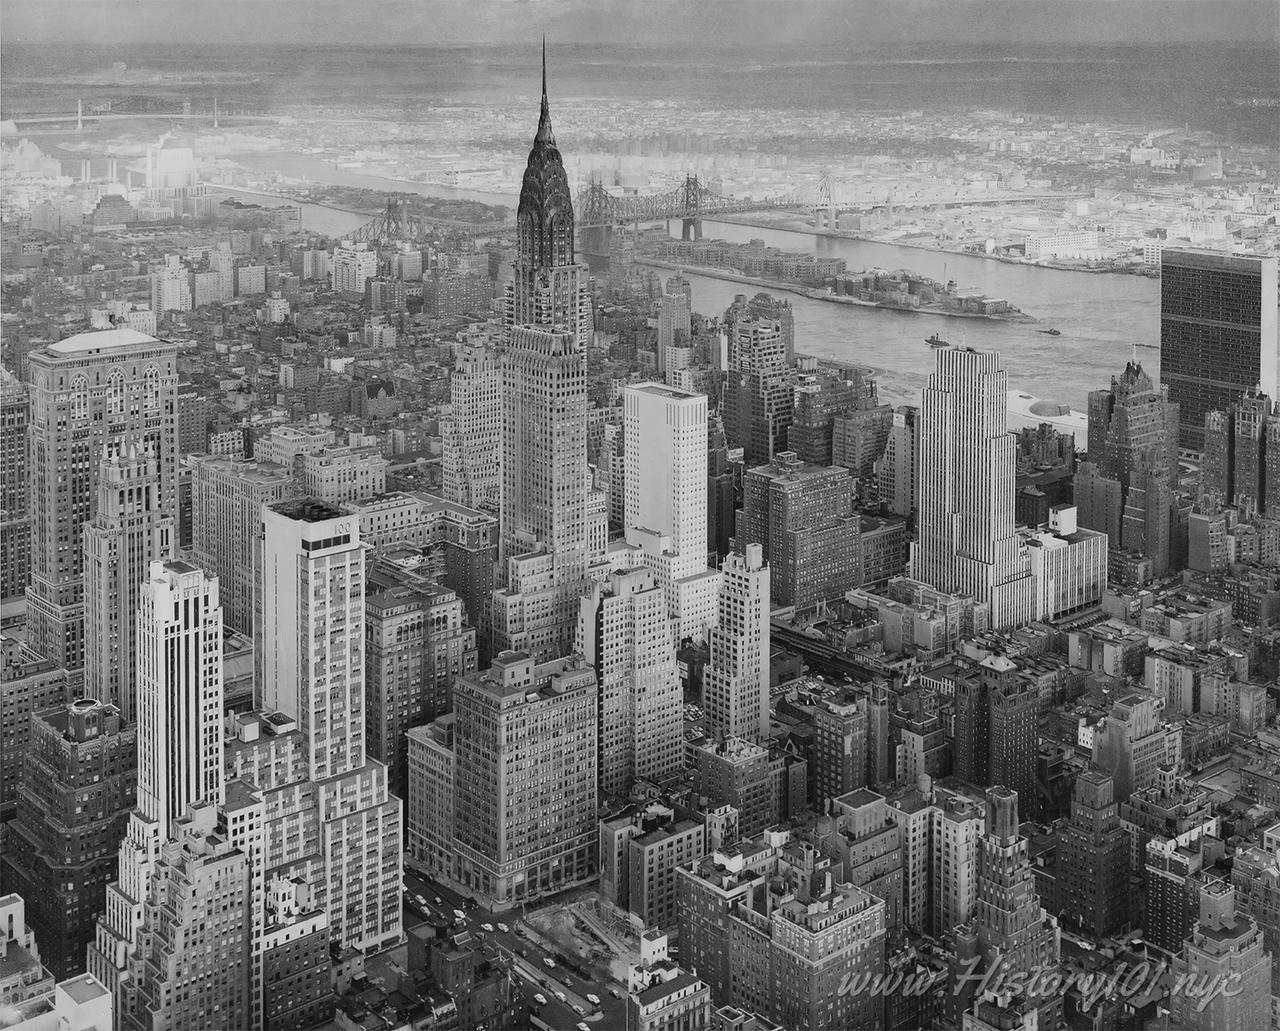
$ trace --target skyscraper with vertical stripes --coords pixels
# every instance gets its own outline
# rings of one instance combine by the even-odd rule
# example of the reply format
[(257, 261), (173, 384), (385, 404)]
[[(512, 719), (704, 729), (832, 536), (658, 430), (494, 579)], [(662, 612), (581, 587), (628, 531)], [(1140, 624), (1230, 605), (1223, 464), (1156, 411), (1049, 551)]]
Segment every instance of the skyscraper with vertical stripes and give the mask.
[(585, 268), (574, 261), (574, 216), (567, 178), (551, 126), (547, 96), (544, 47), (541, 114), (523, 180), (517, 215), (518, 237), (513, 286), (508, 308), (512, 324), (503, 365), (500, 531), (499, 563), (502, 587), (494, 593), (491, 651), (523, 650), (544, 662), (572, 651), (580, 594), (586, 574), (588, 477), (586, 450), (587, 397), (585, 340), (591, 314), (585, 287)]
[(919, 538), (912, 551), (911, 576), (947, 593), (967, 595), (991, 606), (991, 627), (999, 629), (1031, 620), (1033, 597), (1028, 551), (1016, 532), (1014, 513), (1016, 441), (1007, 431), (1007, 375), (1000, 365), (999, 354), (959, 347), (937, 349), (936, 367), (924, 391), (917, 425)]

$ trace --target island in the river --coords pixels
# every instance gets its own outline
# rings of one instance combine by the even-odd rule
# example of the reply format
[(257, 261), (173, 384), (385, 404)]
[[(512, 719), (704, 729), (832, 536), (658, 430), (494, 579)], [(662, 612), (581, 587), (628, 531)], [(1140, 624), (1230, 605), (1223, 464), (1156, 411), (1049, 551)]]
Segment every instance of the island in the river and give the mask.
[(942, 283), (907, 269), (889, 270), (874, 268), (851, 274), (843, 258), (788, 251), (766, 246), (761, 239), (742, 244), (715, 239), (699, 240), (673, 240), (662, 234), (641, 234), (634, 252), (634, 261), (796, 293), (813, 299), (914, 313), (1020, 322), (1037, 321), (1002, 298), (994, 298), (958, 288), (954, 280)]

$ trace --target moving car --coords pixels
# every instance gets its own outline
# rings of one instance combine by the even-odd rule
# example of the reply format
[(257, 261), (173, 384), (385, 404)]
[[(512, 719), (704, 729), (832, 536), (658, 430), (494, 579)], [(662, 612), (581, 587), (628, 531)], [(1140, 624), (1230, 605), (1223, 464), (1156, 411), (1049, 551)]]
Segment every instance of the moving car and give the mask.
[(488, 923), (481, 924), (483, 930), (487, 933), (493, 933), (495, 929), (493, 925)]
[(498, 929), (503, 933), (509, 933), (510, 928), (507, 924), (500, 922), (497, 925)]
[(567, 1003), (567, 997), (564, 992), (558, 990), (554, 990), (553, 993), (558, 1000), (562, 1003)]
[(547, 997), (540, 993), (535, 993), (534, 998), (538, 1005), (547, 1005), (548, 1002)]
[(588, 1001), (594, 1005), (599, 1006), (601, 1003), (601, 999), (596, 994), (589, 993), (585, 996)]
[(465, 913), (459, 909), (454, 909), (453, 914), (456, 919), (460, 921), (465, 921), (466, 917)]

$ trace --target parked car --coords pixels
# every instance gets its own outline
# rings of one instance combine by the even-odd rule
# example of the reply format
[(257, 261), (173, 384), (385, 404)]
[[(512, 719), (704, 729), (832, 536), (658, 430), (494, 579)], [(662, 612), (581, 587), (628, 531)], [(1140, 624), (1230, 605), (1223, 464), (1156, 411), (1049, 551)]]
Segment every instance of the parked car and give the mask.
[(534, 998), (538, 1005), (542, 1006), (547, 1005), (548, 1002), (547, 997), (540, 993), (535, 993)]
[(586, 996), (587, 1000), (594, 1005), (599, 1006), (601, 1003), (601, 999), (596, 995), (589, 992)]
[(543, 961), (545, 965), (549, 968), (555, 968), (556, 965), (554, 960), (549, 957), (543, 957)]

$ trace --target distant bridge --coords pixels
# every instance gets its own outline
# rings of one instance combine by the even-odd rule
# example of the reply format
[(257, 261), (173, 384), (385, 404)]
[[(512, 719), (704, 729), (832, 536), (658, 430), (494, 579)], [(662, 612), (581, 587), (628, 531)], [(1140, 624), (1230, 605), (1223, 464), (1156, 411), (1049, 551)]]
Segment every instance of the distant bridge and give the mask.
[(500, 234), (503, 228), (431, 217), (414, 210), (413, 201), (407, 202), (395, 197), (389, 197), (384, 211), (343, 238), (368, 243), (396, 240), (417, 241), (444, 236), (467, 239)]
[(815, 203), (796, 194), (758, 200), (722, 197), (705, 187), (695, 175), (691, 174), (673, 190), (662, 194), (640, 195), (614, 195), (597, 182), (580, 189), (575, 204), (575, 222), (582, 235), (583, 247), (588, 253), (605, 254), (608, 250), (608, 237), (615, 227), (662, 221), (678, 218), (682, 220), (682, 239), (701, 239), (702, 219), (724, 215), (775, 209), (811, 210)]
[(193, 112), (188, 104), (178, 111), (119, 112), (101, 108), (85, 110), (84, 101), (77, 100), (77, 112), (55, 113), (21, 114), (2, 121), (7, 126), (11, 125), (17, 129), (62, 125), (73, 126), (75, 131), (83, 131), (88, 123), (116, 121), (156, 120), (173, 121), (210, 121), (213, 128), (218, 128), (221, 120), (276, 122), (277, 118), (267, 115), (243, 114), (219, 110), (218, 101), (214, 96), (211, 109)]

